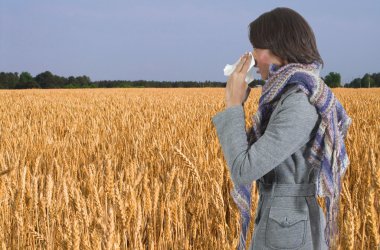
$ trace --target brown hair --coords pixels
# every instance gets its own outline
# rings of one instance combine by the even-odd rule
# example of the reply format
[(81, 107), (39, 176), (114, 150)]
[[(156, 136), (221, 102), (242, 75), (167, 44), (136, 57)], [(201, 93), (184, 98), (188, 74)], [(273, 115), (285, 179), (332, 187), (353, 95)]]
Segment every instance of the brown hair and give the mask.
[(290, 8), (283, 7), (279, 7), (261, 15), (249, 24), (249, 40), (254, 48), (269, 49), (273, 54), (290, 63), (298, 63), (309, 64), (316, 60), (321, 63), (323, 68), (324, 63), (317, 49), (315, 36), (311, 28), (305, 19), (298, 13)]

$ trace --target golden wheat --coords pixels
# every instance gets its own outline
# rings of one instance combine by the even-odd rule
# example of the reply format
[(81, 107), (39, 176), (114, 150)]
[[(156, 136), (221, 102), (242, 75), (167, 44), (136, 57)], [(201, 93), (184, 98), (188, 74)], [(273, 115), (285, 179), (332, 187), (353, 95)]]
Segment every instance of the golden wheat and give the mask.
[[(211, 117), (224, 108), (224, 89), (206, 88), (202, 89), (146, 89), (0, 90), (0, 240), (2, 249), (231, 249), (237, 246), (240, 227), (239, 212), (230, 195), (232, 184)], [(350, 163), (342, 184), (339, 249), (374, 249), (379, 245), (380, 215), (380, 89), (332, 89), (354, 121), (345, 140)], [(247, 128), (252, 125), (251, 117), (257, 110), (260, 89), (253, 89), (245, 106)], [(256, 210), (258, 193), (255, 184), (252, 190), (252, 219)], [(254, 224), (251, 220), (247, 241), (249, 246)], [(318, 202), (326, 212), (323, 199), (318, 198)]]

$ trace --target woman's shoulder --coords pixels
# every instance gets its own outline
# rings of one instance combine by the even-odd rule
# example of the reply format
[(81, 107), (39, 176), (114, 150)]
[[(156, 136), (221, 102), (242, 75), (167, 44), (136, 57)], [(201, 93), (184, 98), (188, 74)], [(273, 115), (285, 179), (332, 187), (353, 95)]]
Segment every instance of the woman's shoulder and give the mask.
[(290, 97), (290, 99), (296, 99), (300, 99), (301, 101), (305, 101), (305, 98), (301, 98), (303, 97), (307, 97), (307, 96), (300, 88), (297, 84), (288, 84), (284, 89), (282, 92), (280, 99), (280, 104), (283, 104), (286, 99)]
[(277, 112), (281, 112), (281, 110), (288, 110), (299, 114), (303, 114), (305, 117), (309, 117), (317, 121), (320, 116), (317, 110), (316, 106), (311, 103), (308, 96), (300, 87), (295, 84), (289, 84), (283, 92), (280, 98), (279, 102), (279, 106)]

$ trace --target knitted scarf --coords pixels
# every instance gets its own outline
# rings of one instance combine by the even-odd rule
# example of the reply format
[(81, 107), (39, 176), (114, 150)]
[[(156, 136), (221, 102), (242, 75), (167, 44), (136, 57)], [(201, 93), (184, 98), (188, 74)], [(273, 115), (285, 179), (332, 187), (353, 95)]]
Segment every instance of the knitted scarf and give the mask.
[[(341, 180), (350, 162), (347, 155), (344, 141), (348, 128), (352, 121), (339, 101), (330, 89), (319, 76), (320, 68), (320, 63), (316, 61), (310, 64), (291, 63), (280, 67), (271, 63), (269, 70), (269, 74), (268, 79), (262, 89), (258, 110), (252, 117), (253, 125), (250, 129), (247, 134), (250, 146), (264, 133), (269, 119), (285, 87), (295, 84), (308, 96), (310, 103), (315, 106), (322, 119), (310, 151), (310, 155), (307, 159), (313, 167), (320, 168), (320, 173), (316, 184), (318, 196), (325, 197), (325, 202), (327, 210), (327, 214), (326, 227), (324, 231), (325, 240), (327, 245), (331, 247), (330, 240), (335, 244), (335, 238), (338, 234), (337, 222), (337, 218), (339, 211), (339, 198), (341, 187)], [(250, 184), (241, 186), (235, 185), (231, 192), (232, 197), (239, 209), (241, 214), (241, 229), (238, 249), (245, 249), (246, 241), (246, 234), (250, 220), (251, 192), (252, 183)]]

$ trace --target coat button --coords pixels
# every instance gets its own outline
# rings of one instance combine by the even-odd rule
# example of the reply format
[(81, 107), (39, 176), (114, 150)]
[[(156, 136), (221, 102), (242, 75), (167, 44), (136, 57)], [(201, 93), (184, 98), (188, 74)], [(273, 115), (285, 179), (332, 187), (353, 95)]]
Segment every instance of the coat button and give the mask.
[(285, 225), (289, 225), (290, 224), (288, 220), (287, 221), (287, 217), (285, 217), (285, 222), (284, 220), (282, 224)]

